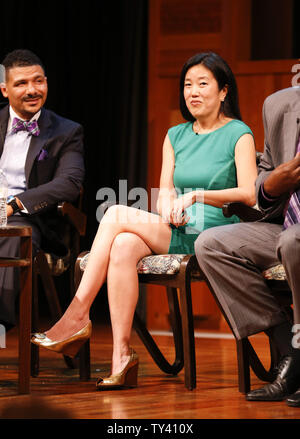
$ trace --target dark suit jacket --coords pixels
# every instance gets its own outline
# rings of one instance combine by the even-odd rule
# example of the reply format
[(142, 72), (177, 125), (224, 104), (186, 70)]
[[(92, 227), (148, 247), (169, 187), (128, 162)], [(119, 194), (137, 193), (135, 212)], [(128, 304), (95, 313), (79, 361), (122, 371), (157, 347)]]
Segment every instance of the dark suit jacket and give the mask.
[[(49, 252), (52, 246), (54, 252), (64, 252), (59, 247), (59, 242), (54, 240), (62, 238), (57, 235), (57, 226), (59, 219), (56, 210), (57, 203), (64, 201), (74, 201), (78, 197), (84, 176), (83, 141), (83, 131), (82, 126), (72, 121), (59, 116), (50, 110), (42, 109), (38, 122), (41, 135), (32, 137), (25, 164), (26, 190), (16, 195), (27, 209), (30, 219), (37, 224), (42, 233), (42, 247)], [(9, 107), (5, 106), (0, 112), (0, 156), (2, 155), (9, 115)]]
[(271, 95), (265, 100), (263, 108), (263, 117), (265, 137), (264, 153), (260, 161), (259, 170), (259, 175), (256, 182), (257, 203), (264, 214), (263, 220), (271, 222), (282, 216), (290, 194), (284, 194), (275, 202), (266, 209), (260, 203), (260, 187), (270, 173), (281, 164), (291, 160), (295, 155), (300, 132), (300, 87), (291, 87), (277, 92)]

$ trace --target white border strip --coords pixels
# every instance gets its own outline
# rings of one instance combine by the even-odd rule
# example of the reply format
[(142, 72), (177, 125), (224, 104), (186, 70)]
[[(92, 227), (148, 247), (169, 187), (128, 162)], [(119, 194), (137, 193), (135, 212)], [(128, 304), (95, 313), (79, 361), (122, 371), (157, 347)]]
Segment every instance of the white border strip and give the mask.
[(5, 69), (3, 65), (1, 63), (0, 66), (0, 83), (6, 82), (5, 81)]

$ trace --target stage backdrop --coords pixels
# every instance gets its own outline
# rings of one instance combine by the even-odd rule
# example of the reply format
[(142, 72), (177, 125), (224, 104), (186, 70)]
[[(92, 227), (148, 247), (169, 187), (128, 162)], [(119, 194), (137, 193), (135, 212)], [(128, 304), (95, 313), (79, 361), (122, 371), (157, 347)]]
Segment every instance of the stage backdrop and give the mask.
[(45, 65), (48, 79), (49, 91), (46, 107), (83, 125), (85, 133), (85, 150), (86, 176), (84, 188), (84, 209), (88, 217), (86, 238), (82, 241), (82, 249), (89, 249), (97, 228), (96, 211), (100, 202), (96, 200), (96, 193), (100, 188), (109, 187), (115, 190), (118, 198), (119, 180), (127, 180), (129, 190), (134, 187), (146, 187), (147, 175), (147, 59), (148, 6), (147, 0), (117, 0), (106, 2), (95, 0), (86, 0), (81, 2), (49, 0), (12, 0), (1, 3), (0, 45), (0, 64), (7, 52), (17, 48), (28, 48), (38, 54)]
[(49, 94), (46, 106), (60, 114), (83, 124), (85, 132), (86, 176), (84, 205), (88, 218), (87, 236), (84, 243), (87, 247), (91, 242), (98, 224), (95, 215), (99, 203), (96, 199), (96, 191), (103, 186), (118, 189), (118, 179), (128, 179), (128, 191), (133, 186), (146, 186), (147, 125), (147, 0), (121, 0), (106, 2), (91, 0), (76, 2), (71, 0), (57, 1), (12, 0), (1, 4), (0, 47), (0, 63), (6, 53), (16, 48), (27, 48), (37, 53), (45, 64), (49, 87)]

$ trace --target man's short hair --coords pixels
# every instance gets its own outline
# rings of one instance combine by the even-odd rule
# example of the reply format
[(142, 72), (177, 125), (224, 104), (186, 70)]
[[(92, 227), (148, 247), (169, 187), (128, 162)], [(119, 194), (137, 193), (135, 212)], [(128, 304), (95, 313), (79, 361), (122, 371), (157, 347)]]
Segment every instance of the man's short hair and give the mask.
[(44, 64), (43, 66), (43, 64), (39, 58), (39, 57), (29, 50), (25, 49), (17, 49), (7, 54), (2, 62), (5, 68), (6, 72), (7, 73), (11, 68), (18, 67), (23, 67), (36, 65), (40, 65), (45, 72)]

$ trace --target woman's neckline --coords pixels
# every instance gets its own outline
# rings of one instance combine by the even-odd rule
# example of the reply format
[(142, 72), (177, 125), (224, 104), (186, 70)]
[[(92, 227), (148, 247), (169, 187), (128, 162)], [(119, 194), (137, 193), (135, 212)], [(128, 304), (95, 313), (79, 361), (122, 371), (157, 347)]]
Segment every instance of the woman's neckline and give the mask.
[(215, 129), (206, 133), (196, 133), (193, 128), (194, 124), (194, 122), (190, 122), (191, 124), (191, 129), (193, 133), (194, 134), (199, 136), (203, 136), (211, 134), (216, 132), (217, 131), (222, 129), (232, 122), (238, 120), (236, 119), (231, 119), (223, 125), (218, 128)]

